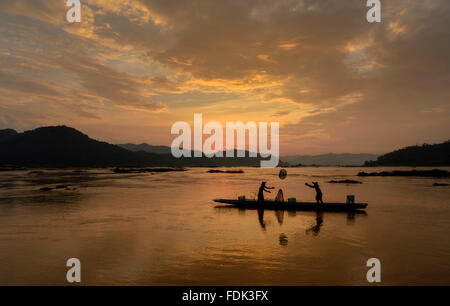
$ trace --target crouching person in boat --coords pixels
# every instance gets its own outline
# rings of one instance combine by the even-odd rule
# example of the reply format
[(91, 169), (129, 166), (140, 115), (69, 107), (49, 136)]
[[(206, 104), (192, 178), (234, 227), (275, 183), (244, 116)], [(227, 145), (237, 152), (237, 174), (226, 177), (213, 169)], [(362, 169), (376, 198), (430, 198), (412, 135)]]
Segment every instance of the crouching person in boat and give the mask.
[(274, 189), (274, 187), (270, 187), (266, 186), (266, 182), (262, 182), (262, 183), (259, 189), (258, 196), (258, 202), (259, 204), (263, 204), (264, 202), (264, 192), (272, 193), (269, 191), (272, 189)]
[(317, 182), (313, 182), (313, 185), (311, 185), (307, 183), (305, 183), (305, 185), (311, 188), (315, 189), (316, 193), (316, 198), (317, 204), (323, 204), (322, 196), (322, 192), (318, 183)]

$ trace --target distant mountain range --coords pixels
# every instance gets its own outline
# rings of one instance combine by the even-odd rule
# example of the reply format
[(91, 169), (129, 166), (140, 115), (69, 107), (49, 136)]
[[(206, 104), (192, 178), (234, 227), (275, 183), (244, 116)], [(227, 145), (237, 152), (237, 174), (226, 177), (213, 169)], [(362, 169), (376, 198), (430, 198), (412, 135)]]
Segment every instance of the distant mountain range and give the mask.
[(10, 165), (30, 167), (93, 167), (124, 166), (135, 167), (160, 166), (177, 167), (204, 166), (208, 167), (223, 166), (260, 166), (261, 157), (252, 158), (248, 157), (242, 158), (208, 158), (204, 157), (198, 158), (175, 158), (170, 154), (159, 154), (143, 151), (131, 151), (119, 146), (110, 144), (92, 139), (75, 129), (63, 126), (44, 127), (20, 133), (10, 129), (0, 131), (0, 165)]
[[(171, 151), (171, 147), (167, 146), (156, 146), (150, 145), (146, 143), (136, 144), (128, 143), (126, 144), (117, 144), (117, 146), (121, 147), (130, 151), (137, 152), (142, 151), (150, 153), (159, 154), (172, 154)], [(243, 152), (246, 156), (249, 154), (248, 151), (236, 150), (228, 150), (224, 151), (224, 157), (228, 152), (232, 152), (234, 151), (236, 157), (238, 151), (239, 152)], [(193, 151), (186, 149), (181, 149), (181, 151), (185, 153), (185, 155), (191, 154), (193, 157), (194, 153), (199, 152), (200, 151)]]
[(363, 165), (366, 161), (376, 159), (379, 155), (369, 154), (354, 154), (348, 153), (340, 154), (328, 153), (330, 154), (314, 155), (304, 155), (282, 156), (281, 159), (286, 162), (292, 165), (300, 164), (305, 166), (309, 165), (326, 166), (358, 166)]
[[(246, 150), (246, 158), (205, 158), (174, 158), (171, 154), (171, 149), (167, 146), (153, 146), (145, 143), (139, 144), (125, 144), (115, 145), (95, 140), (75, 129), (64, 126), (55, 127), (44, 127), (19, 133), (11, 129), (0, 130), (0, 166), (11, 165), (25, 167), (106, 167), (110, 166), (133, 167), (163, 166), (172, 167), (193, 167), (198, 166), (213, 167), (226, 166), (230, 167), (237, 166), (260, 166), (261, 157), (251, 158)], [(450, 140), (441, 144), (414, 146), (405, 148), (379, 156), (372, 154), (344, 154), (298, 155), (281, 157), (279, 166), (297, 165), (338, 166), (357, 166), (365, 164), (367, 166), (450, 166)]]
[(421, 146), (411, 146), (379, 156), (375, 161), (368, 161), (364, 164), (367, 166), (450, 166), (450, 140), (443, 143), (437, 144), (424, 144)]
[[(369, 154), (339, 154), (329, 153), (331, 154), (315, 155), (305, 155), (283, 156), (280, 158), (283, 162), (287, 162), (291, 165), (296, 165), (300, 164), (306, 166), (310, 165), (327, 166), (358, 166), (363, 165), (366, 161), (376, 159), (379, 155)], [(127, 144), (117, 144), (121, 147), (134, 152), (143, 151), (158, 154), (171, 154), (171, 148), (167, 146), (153, 146), (146, 143), (138, 144), (133, 144), (129, 143)]]
[(126, 144), (117, 144), (117, 146), (119, 146), (130, 151), (137, 152), (141, 151), (158, 154), (171, 154), (171, 148), (167, 146), (156, 146), (150, 145), (146, 143), (136, 144), (128, 143)]
[[(146, 143), (136, 144), (128, 143), (126, 144), (117, 144), (117, 147), (118, 146), (133, 152), (137, 152), (141, 151), (150, 153), (159, 154), (172, 154), (171, 151), (171, 147), (167, 146), (156, 146), (150, 145)], [(193, 154), (197, 151), (193, 151), (185, 149), (181, 149), (181, 151), (186, 154), (184, 155), (190, 154), (194, 155)]]

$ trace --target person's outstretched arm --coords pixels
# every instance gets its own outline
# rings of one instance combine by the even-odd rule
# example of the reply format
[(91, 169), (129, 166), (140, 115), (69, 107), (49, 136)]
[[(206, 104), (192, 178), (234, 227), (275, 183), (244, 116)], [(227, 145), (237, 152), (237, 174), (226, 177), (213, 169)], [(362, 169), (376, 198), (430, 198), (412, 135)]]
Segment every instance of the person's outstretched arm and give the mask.
[(305, 183), (305, 185), (311, 188), (316, 188), (314, 186), (307, 183)]

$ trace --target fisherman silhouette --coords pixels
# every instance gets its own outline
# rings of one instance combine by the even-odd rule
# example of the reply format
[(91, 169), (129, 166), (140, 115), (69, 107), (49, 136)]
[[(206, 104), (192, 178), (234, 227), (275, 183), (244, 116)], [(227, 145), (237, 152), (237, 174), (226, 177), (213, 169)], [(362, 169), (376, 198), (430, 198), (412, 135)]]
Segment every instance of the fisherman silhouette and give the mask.
[(313, 182), (313, 185), (311, 185), (307, 183), (305, 183), (305, 185), (311, 188), (315, 189), (316, 193), (316, 198), (317, 204), (323, 204), (322, 196), (322, 192), (318, 183), (317, 182)]
[(264, 192), (266, 192), (270, 193), (270, 189), (274, 189), (274, 187), (270, 187), (266, 186), (266, 182), (262, 182), (262, 183), (259, 189), (258, 196), (258, 202), (259, 204), (263, 204), (264, 202)]

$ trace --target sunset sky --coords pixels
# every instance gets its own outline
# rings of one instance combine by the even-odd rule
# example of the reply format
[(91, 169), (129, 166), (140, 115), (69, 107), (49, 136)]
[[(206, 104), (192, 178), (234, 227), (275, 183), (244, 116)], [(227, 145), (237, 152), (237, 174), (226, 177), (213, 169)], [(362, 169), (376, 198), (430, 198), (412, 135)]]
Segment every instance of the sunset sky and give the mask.
[(450, 0), (382, 0), (382, 22), (370, 24), (366, 19), (366, 0), (235, 0), (82, 0), (82, 23), (67, 23), (65, 0), (0, 0), (0, 128), (13, 128), (20, 131), (51, 125), (69, 125), (95, 138), (113, 143), (130, 142), (169, 146), (174, 137), (169, 131), (175, 121), (193, 121), (193, 113), (203, 113), (203, 121), (280, 121), (280, 154), (357, 153), (384, 153), (407, 145), (441, 142), (450, 139)]

